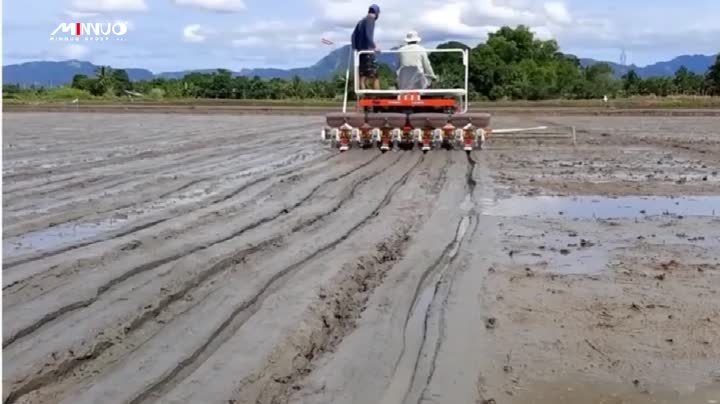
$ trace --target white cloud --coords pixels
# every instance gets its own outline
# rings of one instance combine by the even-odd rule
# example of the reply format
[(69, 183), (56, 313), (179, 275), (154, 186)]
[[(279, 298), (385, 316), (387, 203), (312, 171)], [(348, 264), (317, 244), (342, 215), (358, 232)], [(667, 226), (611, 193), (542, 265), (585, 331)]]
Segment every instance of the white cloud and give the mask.
[[(628, 51), (644, 49), (648, 52), (671, 47), (676, 48), (678, 43), (693, 44), (693, 48), (681, 49), (678, 53), (703, 51), (713, 41), (720, 42), (719, 22), (702, 20), (701, 28), (693, 26), (693, 18), (687, 17), (670, 26), (660, 23), (660, 17), (641, 25), (634, 23), (645, 14), (646, 7), (631, 7), (626, 14), (609, 13), (601, 7), (590, 6), (578, 1), (560, 0), (384, 0), (380, 2), (381, 14), (376, 26), (375, 39), (381, 49), (388, 49), (401, 44), (406, 31), (411, 29), (419, 32), (428, 47), (450, 40), (458, 40), (473, 46), (486, 40), (487, 34), (505, 26), (527, 25), (538, 39), (556, 39), (562, 50), (576, 53), (580, 56), (600, 51), (614, 55), (624, 46)], [(245, 53), (273, 55), (292, 52), (292, 64), (299, 64), (298, 57), (319, 59), (330, 50), (349, 43), (351, 32), (357, 21), (366, 15), (368, 0), (307, 0), (306, 8), (312, 15), (310, 19), (277, 20), (269, 21), (258, 19), (241, 26), (225, 37), (234, 48), (245, 48)], [(323, 45), (319, 38), (327, 38), (336, 43), (331, 46)], [(700, 21), (700, 17), (695, 15), (695, 20)]]
[(221, 12), (238, 12), (246, 9), (246, 6), (243, 0), (174, 0), (175, 4), (183, 6), (191, 6), (201, 8), (212, 11)]
[[(564, 27), (572, 22), (572, 15), (563, 3), (556, 0), (548, 2), (547, 6), (541, 2), (529, 0), (416, 0), (384, 0), (381, 5), (381, 15), (376, 25), (376, 38), (380, 47), (385, 49), (401, 44), (404, 33), (411, 29), (419, 32), (426, 42), (442, 42), (451, 38), (473, 43), (484, 41), (489, 33), (504, 25), (516, 26), (523, 23), (544, 38), (555, 37)], [(320, 32), (329, 31), (334, 33), (333, 37), (342, 38), (341, 42), (347, 42), (356, 22), (365, 15), (367, 8), (367, 0), (312, 0), (319, 14), (313, 24), (313, 29)]]
[(533, 34), (539, 39), (543, 40), (547, 40), (554, 39), (554, 35), (551, 30), (551, 29), (546, 26), (540, 26), (538, 27), (534, 27), (532, 30)]
[(239, 47), (250, 47), (261, 46), (265, 44), (265, 41), (261, 37), (257, 36), (248, 36), (246, 37), (232, 40), (231, 42), (234, 46)]
[(184, 28), (183, 33), (183, 38), (185, 42), (200, 43), (206, 41), (206, 36), (201, 33), (202, 26), (196, 24), (192, 24), (194, 25), (189, 25)]
[(124, 11), (144, 11), (148, 9), (147, 5), (145, 4), (145, 0), (74, 0), (72, 4), (73, 8), (72, 12), (91, 13), (100, 13)]
[(476, 0), (464, 2), (463, 10), (468, 14), (467, 21), (473, 21), (479, 24), (496, 23), (500, 22), (503, 23), (507, 22), (514, 23), (529, 23), (535, 21), (537, 17), (536, 13), (525, 7), (513, 7), (508, 5), (496, 4), (498, 2), (491, 0)]
[(58, 55), (64, 59), (81, 59), (86, 57), (90, 53), (90, 49), (86, 46), (79, 44), (69, 44), (59, 49)]
[(562, 24), (568, 24), (572, 22), (572, 18), (569, 12), (564, 4), (559, 2), (546, 2), (544, 5), (544, 9), (548, 17), (554, 22)]
[(73, 20), (83, 20), (89, 18), (95, 17), (99, 15), (99, 13), (80, 12), (78, 11), (70, 10), (66, 10), (64, 13)]

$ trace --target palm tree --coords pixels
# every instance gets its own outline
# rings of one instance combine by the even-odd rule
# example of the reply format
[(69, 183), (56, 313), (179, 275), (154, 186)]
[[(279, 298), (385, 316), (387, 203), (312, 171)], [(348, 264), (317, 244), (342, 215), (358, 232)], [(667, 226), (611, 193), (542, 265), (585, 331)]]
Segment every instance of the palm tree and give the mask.
[(97, 88), (96, 92), (100, 95), (103, 95), (109, 92), (111, 92), (113, 87), (112, 70), (109, 66), (99, 66), (96, 70), (96, 77), (97, 79), (96, 84)]

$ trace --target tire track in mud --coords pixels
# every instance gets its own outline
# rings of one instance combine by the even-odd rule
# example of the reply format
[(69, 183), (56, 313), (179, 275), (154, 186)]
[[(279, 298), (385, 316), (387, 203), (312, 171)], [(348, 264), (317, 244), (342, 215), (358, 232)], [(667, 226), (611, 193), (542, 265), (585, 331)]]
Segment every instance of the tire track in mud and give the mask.
[[(22, 235), (44, 230), (53, 229), (66, 224), (85, 218), (88, 215), (83, 213), (56, 222), (54, 221), (46, 226), (41, 225), (31, 228), (30, 231), (25, 231), (14, 234), (5, 234), (4, 237), (9, 238), (22, 237)], [(136, 205), (153, 201), (162, 198), (158, 195), (152, 195), (145, 198), (137, 200), (120, 205), (110, 207), (107, 209), (95, 211), (93, 214), (100, 215), (132, 207)], [(173, 194), (179, 192), (183, 189), (196, 184), (198, 180), (194, 180), (185, 183), (164, 193), (165, 194)]]
[[(214, 352), (241, 327), (251, 317), (256, 313), (265, 299), (283, 284), (292, 273), (321, 255), (343, 242), (359, 229), (366, 225), (371, 219), (379, 215), (380, 211), (391, 202), (393, 196), (399, 188), (405, 185), (413, 170), (424, 161), (424, 156), (421, 157), (401, 178), (391, 185), (384, 197), (372, 212), (338, 238), (318, 249), (308, 256), (274, 274), (258, 291), (255, 295), (234, 310), (229, 317), (212, 334), (209, 340), (202, 345), (159, 381), (138, 394), (129, 404), (138, 404), (145, 403), (153, 396), (162, 395), (202, 364), (206, 358)], [(247, 312), (245, 316), (234, 324), (239, 315)]]
[[(108, 123), (117, 130), (100, 135), (94, 131), (96, 127), (95, 122), (83, 122), (75, 128), (75, 132), (83, 132), (82, 136), (75, 139), (66, 132), (59, 132), (57, 137), (51, 135), (52, 143), (38, 144), (38, 140), (47, 140), (48, 136), (44, 139), (30, 136), (28, 132), (34, 133), (48, 130), (46, 126), (28, 129), (28, 122), (15, 123), (20, 127), (8, 125), (6, 129), (8, 141), (19, 141), (28, 145), (27, 150), (22, 152), (11, 149), (5, 156), (5, 167), (11, 166), (10, 170), (5, 170), (5, 180), (16, 170), (26, 167), (36, 167), (41, 163), (49, 163), (83, 160), (89, 155), (104, 154), (110, 150), (112, 154), (86, 163), (96, 163), (100, 167), (107, 167), (108, 159), (118, 155), (146, 157), (148, 152), (153, 153), (152, 149), (143, 151), (148, 148), (158, 148), (158, 143), (162, 144), (162, 150), (182, 148), (196, 151), (198, 145), (206, 149), (224, 144), (223, 141), (230, 140), (234, 145), (239, 137), (250, 139), (241, 146), (247, 149), (263, 141), (262, 136), (256, 140), (252, 135), (258, 131), (271, 130), (289, 131), (311, 127), (310, 123), (278, 124), (276, 120), (262, 120), (252, 119), (236, 122), (246, 124), (249, 120), (250, 125), (244, 125), (245, 129), (231, 135), (223, 135), (229, 129), (225, 126), (232, 123), (226, 121), (219, 125), (204, 125), (204, 129), (189, 130), (188, 126), (177, 122), (169, 128), (159, 129), (150, 122), (150, 126), (142, 125), (128, 125), (127, 120), (117, 125), (115, 116), (102, 120), (103, 124)], [(21, 183), (11, 184), (7, 183), (7, 191), (12, 192), (18, 188), (23, 188)], [(156, 116), (149, 119), (162, 120), (161, 124), (166, 125), (165, 119)], [(182, 129), (181, 136), (176, 136), (176, 129)], [(184, 120), (188, 123), (195, 125), (194, 120)], [(107, 138), (114, 139), (109, 142), (101, 142)], [(61, 145), (68, 145), (67, 150), (62, 149)], [(66, 114), (62, 120), (69, 119)]]
[[(15, 183), (16, 187), (7, 193), (7, 196), (22, 197), (39, 196), (60, 191), (66, 191), (78, 187), (82, 187), (87, 183), (93, 183), (99, 181), (107, 182), (112, 180), (116, 177), (122, 177), (122, 175), (117, 175), (111, 178), (107, 178), (100, 176), (85, 178), (81, 176), (73, 175), (71, 171), (68, 178), (62, 178), (40, 184), (36, 184), (30, 192), (19, 196), (14, 195), (27, 190), (23, 185), (24, 181)], [(150, 164), (145, 168), (131, 170), (128, 174), (134, 175), (144, 175), (153, 174), (162, 169), (168, 169), (179, 166), (185, 166), (190, 163), (201, 162), (207, 159), (222, 157), (231, 153), (225, 151), (208, 155), (194, 156), (194, 151), (190, 151), (187, 155), (180, 159), (176, 159), (168, 162), (161, 166)], [(82, 178), (82, 180), (74, 183), (64, 185), (60, 187), (49, 188), (48, 186), (77, 179)], [(130, 181), (135, 180), (132, 178), (124, 181)], [(159, 155), (158, 158), (164, 157), (164, 155)], [(98, 160), (95, 162), (101, 162), (104, 160)], [(240, 146), (236, 149), (243, 149)]]
[[(292, 167), (278, 173), (272, 171), (265, 175), (243, 184), (234, 190), (216, 198), (207, 203), (201, 203), (194, 207), (191, 207), (177, 214), (172, 214), (160, 219), (146, 223), (115, 233), (110, 233), (108, 236), (97, 239), (79, 243), (55, 250), (47, 251), (42, 253), (17, 260), (3, 263), (3, 270), (61, 254), (81, 248), (89, 246), (110, 240), (123, 237), (136, 232), (150, 228), (191, 212), (200, 209), (225, 202), (235, 197), (247, 189), (258, 184), (269, 180), (274, 177), (290, 175), (299, 169), (299, 167)], [(180, 189), (168, 192), (158, 198), (161, 199), (170, 195), (182, 191), (182, 186)], [(318, 159), (323, 158), (327, 160), (338, 158), (339, 154), (335, 154), (328, 156), (320, 156)], [(305, 163), (309, 166), (317, 161), (316, 158)], [(356, 168), (359, 169), (372, 162), (374, 159), (365, 164)], [(16, 283), (3, 287), (4, 290), (18, 283)], [(183, 187), (191, 186), (191, 184), (187, 184)], [(283, 167), (271, 167), (274, 169)], [(135, 206), (134, 204), (127, 207)], [(64, 223), (72, 222), (71, 220)], [(113, 210), (119, 210), (119, 208)]]
[[(384, 404), (397, 403), (395, 402), (406, 403), (415, 388), (417, 376), (428, 336), (429, 319), (440, 288), (450, 268), (454, 265), (461, 247), (467, 235), (468, 228), (474, 223), (476, 229), (478, 220), (473, 208), (462, 216), (458, 222), (454, 238), (447, 244), (438, 258), (423, 271), (413, 295), (412, 302), (405, 317), (403, 329), (403, 340), (400, 352), (393, 368), (392, 379), (381, 401)], [(410, 325), (420, 321), (422, 315), (422, 331), (417, 352), (412, 358), (412, 369), (407, 377), (401, 377), (400, 370), (400, 365), (406, 357), (408, 346), (408, 329)], [(468, 152), (467, 157), (468, 167), (466, 175), (466, 200), (472, 200), (477, 183), (473, 175), (477, 163)], [(418, 404), (422, 401), (424, 392), (431, 380), (442, 338), (436, 339), (431, 362), (429, 366), (430, 370), (417, 401)], [(435, 273), (433, 281), (427, 284), (428, 278)], [(407, 383), (403, 379), (408, 379)]]
[(468, 189), (468, 194), (471, 198), (473, 194), (477, 185), (477, 183), (474, 177), (474, 171), (477, 165), (477, 163), (474, 159), (471, 154), (467, 154), (467, 158), (469, 166), (468, 165), (468, 170), (466, 174), (466, 182)]
[[(232, 150), (209, 155), (191, 156), (181, 161), (172, 161), (159, 166), (155, 166), (139, 171), (129, 173), (132, 178), (109, 178), (100, 182), (100, 184), (111, 182), (103, 188), (95, 190), (83, 189), (83, 195), (91, 194), (92, 198), (88, 200), (77, 200), (72, 192), (64, 192), (68, 195), (60, 199), (56, 199), (53, 203), (60, 204), (46, 209), (58, 210), (72, 205), (73, 212), (79, 212), (68, 218), (65, 212), (52, 214), (57, 220), (43, 218), (42, 222), (36, 224), (29, 229), (22, 231), (3, 229), (4, 237), (16, 237), (29, 232), (51, 228), (81, 219), (85, 216), (83, 207), (90, 205), (99, 200), (107, 200), (113, 196), (102, 195), (103, 191), (116, 188), (121, 185), (137, 183), (133, 188), (158, 187), (163, 187), (156, 177), (169, 176), (173, 174), (173, 169), (180, 167), (188, 168), (188, 164), (203, 163), (200, 167), (207, 171), (214, 165), (228, 164), (234, 160), (244, 165), (243, 157), (257, 155), (258, 151), (251, 149), (249, 152), (245, 152), (238, 156), (232, 155)], [(96, 211), (95, 214), (103, 214), (118, 210), (125, 209), (138, 203), (147, 203), (161, 198), (165, 195), (180, 192), (184, 185), (180, 185), (180, 189), (176, 188), (166, 191), (162, 196), (150, 195), (139, 202), (135, 200), (129, 203), (112, 206)], [(10, 218), (14, 222), (22, 222), (24, 218), (36, 216), (38, 212), (31, 206), (23, 208), (32, 210), (28, 213), (21, 208), (12, 209), (16, 213)], [(233, 167), (221, 170), (226, 175), (233, 172)], [(216, 178), (217, 174), (204, 176), (210, 179)], [(266, 143), (256, 147), (260, 149), (268, 147)], [(225, 160), (218, 158), (229, 154), (229, 158)], [(52, 220), (49, 226), (45, 224), (46, 220)], [(214, 159), (213, 163), (205, 163), (209, 159)], [(81, 186), (86, 182), (80, 181)], [(289, 160), (287, 164), (293, 164)], [(45, 216), (50, 215), (49, 211)], [(152, 176), (156, 178), (147, 178)]]
[[(62, 178), (51, 180), (39, 185), (40, 186), (56, 185), (60, 183), (71, 181), (80, 178), (78, 175), (72, 175), (66, 178)], [(5, 200), (6, 201), (5, 197), (10, 196), (25, 189), (25, 187), (18, 186), (17, 188), (5, 192), (3, 188), (3, 206), (6, 206)], [(65, 186), (61, 186), (61, 187), (50, 190), (52, 191), (60, 190)]]
[[(86, 178), (76, 175), (72, 175), (69, 177), (47, 182), (36, 186), (28, 185), (29, 190), (24, 187), (19, 187), (14, 190), (7, 193), (3, 192), (3, 207), (11, 206), (14, 201), (18, 199), (23, 199), (33, 197), (40, 197), (61, 191), (77, 188), (83, 188), (85, 184), (96, 185), (105, 181), (111, 180), (111, 178), (105, 178), (101, 176)], [(26, 205), (15, 209), (18, 210), (25, 209)], [(71, 181), (81, 179), (78, 181), (72, 182)], [(71, 184), (64, 184), (69, 181)], [(21, 193), (26, 191), (28, 193)], [(15, 195), (20, 193), (22, 195)]]
[[(300, 167), (291, 167), (276, 173), (270, 173), (243, 185), (232, 192), (214, 200), (209, 204), (199, 204), (183, 211), (178, 214), (171, 214), (164, 218), (140, 225), (113, 235), (113, 233), (106, 237), (96, 240), (92, 240), (63, 248), (55, 252), (50, 251), (37, 256), (29, 257), (18, 262), (12, 262), (4, 266), (9, 268), (37, 260), (43, 259), (88, 246), (122, 237), (143, 230), (162, 224), (179, 216), (203, 209), (224, 202), (233, 198), (248, 188), (270, 179), (276, 176), (281, 177), (294, 174)], [(27, 277), (11, 283), (3, 287), (3, 291), (7, 290), (17, 285), (26, 283), (43, 276), (53, 268), (48, 269), (48, 270), (33, 274)], [(381, 155), (377, 155), (373, 158), (358, 166), (354, 166), (353, 170), (361, 169), (376, 160)], [(307, 161), (305, 168), (311, 169), (316, 160)], [(337, 158), (339, 153), (326, 157), (326, 161)], [(205, 215), (197, 220), (201, 220), (208, 215)]]
[[(422, 353), (428, 340), (429, 321), (432, 310), (442, 284), (446, 282), (450, 279), (447, 293), (440, 304), (440, 316), (438, 328), (438, 335), (432, 350), (432, 357), (430, 361), (428, 375), (422, 386), (419, 396), (418, 394), (417, 404), (421, 403), (430, 384), (434, 375), (436, 363), (440, 348), (444, 340), (445, 321), (444, 314), (454, 278), (447, 273), (455, 263), (458, 257), (457, 252), (461, 248), (466, 236), (467, 228), (474, 222), (475, 228), (479, 222), (474, 216), (465, 216), (459, 225), (458, 231), (453, 248), (459, 249), (450, 255), (445, 265), (440, 271), (434, 284), (431, 300), (425, 312), (423, 327), (423, 336), (420, 350), (417, 356), (412, 378), (406, 395), (403, 401), (404, 403), (413, 389), (420, 364)], [(465, 229), (462, 228), (465, 223)]]
[[(163, 298), (155, 308), (146, 311), (140, 316), (132, 320), (125, 328), (124, 333), (128, 335), (141, 327), (149, 320), (156, 317), (171, 304), (181, 298), (194, 289), (205, 283), (229, 268), (240, 263), (249, 256), (263, 250), (284, 237), (276, 236), (247, 249), (242, 250), (229, 257), (223, 259), (208, 269), (199, 273), (193, 278), (184, 282), (181, 288)], [(94, 344), (90, 351), (80, 356), (75, 356), (62, 362), (53, 369), (42, 374), (37, 374), (29, 381), (23, 380), (23, 384), (11, 392), (4, 403), (13, 403), (21, 397), (55, 382), (89, 360), (96, 358), (115, 344), (106, 340)], [(388, 167), (384, 167), (365, 176), (353, 184), (350, 192), (344, 197), (330, 210), (319, 214), (292, 229), (291, 234), (299, 231), (338, 211), (349, 201), (354, 197), (356, 191), (359, 187), (399, 162), (402, 157), (398, 156)], [(315, 252), (312, 256), (283, 270), (283, 274), (276, 274), (254, 298), (248, 305), (254, 307), (261, 294), (265, 294), (273, 283), (301, 266), (321, 253), (330, 249), (344, 240), (361, 226), (357, 226), (336, 243)], [(313, 189), (313, 195), (321, 187), (345, 177), (357, 170), (370, 164), (383, 155), (378, 154), (369, 161), (343, 174), (339, 177), (331, 178)], [(190, 309), (203, 301), (200, 300), (186, 310)], [(287, 213), (281, 212), (277, 217), (289, 213), (289, 208)], [(407, 174), (419, 164), (420, 159)], [(71, 311), (81, 308), (73, 307)], [(309, 200), (310, 196), (303, 200)]]
[[(208, 155), (194, 156), (192, 152), (184, 159), (180, 159), (169, 162), (162, 165), (153, 165), (147, 168), (132, 171), (126, 174), (133, 176), (127, 179), (125, 175), (106, 176), (100, 175), (82, 178), (82, 176), (72, 175), (68, 178), (48, 182), (35, 187), (27, 193), (19, 195), (14, 195), (27, 189), (19, 187), (5, 196), (14, 198), (11, 199), (23, 199), (33, 197), (38, 197), (59, 192), (67, 192), (75, 188), (83, 188), (87, 185), (109, 184), (98, 190), (100, 191), (105, 190), (137, 180), (136, 176), (145, 176), (150, 175), (163, 176), (163, 170), (168, 171), (174, 168), (181, 167), (186, 167), (190, 164), (201, 163), (209, 159), (218, 158), (231, 153), (219, 153)], [(79, 178), (82, 180), (72, 183), (62, 185), (58, 187), (46, 187), (46, 185), (53, 185)], [(215, 164), (222, 163), (223, 159), (212, 163)]]
[[(99, 299), (102, 295), (115, 286), (141, 273), (152, 270), (160, 266), (167, 264), (212, 247), (218, 244), (226, 242), (262, 225), (289, 213), (311, 199), (322, 187), (346, 177), (376, 161), (382, 155), (378, 154), (358, 167), (352, 169), (340, 175), (326, 180), (314, 188), (305, 196), (293, 205), (280, 211), (273, 215), (258, 220), (234, 232), (227, 236), (171, 256), (151, 261), (130, 270), (100, 286), (93, 297), (67, 305), (47, 314), (37, 321), (21, 329), (3, 341), (3, 348), (7, 348), (16, 341), (34, 332), (44, 325), (62, 316), (79, 309), (89, 306)], [(391, 166), (400, 161), (399, 156)], [(377, 174), (377, 172), (366, 178), (368, 179)], [(338, 204), (335, 211), (342, 205)], [(314, 217), (313, 222), (319, 220)], [(342, 204), (347, 200), (343, 199)]]
[[(378, 207), (360, 223), (339, 239), (332, 242), (303, 260), (283, 269), (281, 273), (275, 274), (255, 297), (242, 306), (246, 309), (251, 306), (256, 311), (260, 304), (274, 289), (278, 280), (286, 278), (289, 273), (294, 271), (309, 261), (343, 241), (362, 226), (364, 222), (377, 215), (377, 212), (389, 203), (391, 196), (398, 188), (404, 184), (411, 171), (421, 163), (422, 159), (410, 168), (406, 175), (396, 182), (386, 196)], [(79, 357), (73, 357), (58, 366), (48, 373), (35, 377), (12, 392), (12, 400), (5, 401), (10, 403), (31, 392), (52, 383), (72, 371), (87, 360), (96, 358), (112, 345), (111, 341), (109, 345), (104, 343), (95, 344), (92, 351)], [(321, 213), (306, 221), (306, 225), (292, 230), (293, 233), (311, 225), (340, 210), (348, 201), (352, 200), (358, 188), (388, 168), (384, 167), (361, 178), (354, 183), (349, 193), (335, 206), (329, 211)], [(217, 264), (212, 268), (213, 274), (199, 274), (206, 281), (251, 254), (259, 251), (265, 246), (273, 243), (275, 238), (266, 241), (264, 245), (256, 245), (252, 251), (244, 251)], [(154, 317), (173, 301), (165, 300), (161, 307), (157, 307), (131, 323), (133, 327), (140, 327), (146, 321)], [(185, 287), (173, 294), (177, 297), (182, 297), (200, 284), (200, 281), (193, 279), (186, 283)], [(389, 167), (394, 166), (401, 160), (401, 156), (400, 155)], [(225, 321), (224, 328), (228, 327), (230, 323)], [(233, 318), (241, 313), (237, 310)]]
[[(352, 262), (358, 262), (350, 273), (342, 272), (341, 279), (329, 288), (323, 288), (320, 293), (320, 301), (311, 307), (310, 311), (317, 322), (321, 322), (324, 327), (319, 341), (310, 340), (299, 348), (292, 363), (292, 369), (274, 369), (271, 363), (261, 373), (272, 373), (271, 382), (263, 386), (256, 403), (271, 403), (275, 404), (288, 402), (293, 392), (291, 389), (308, 376), (321, 358), (323, 353), (332, 352), (354, 328), (360, 315), (365, 311), (367, 301), (381, 283), (388, 272), (392, 270), (412, 241), (410, 236), (421, 223), (417, 217), (401, 220), (401, 228), (377, 244), (374, 253), (354, 258)], [(445, 161), (436, 180), (431, 185), (434, 194), (440, 194), (442, 185), (447, 181), (447, 170), (451, 162), (447, 155)], [(233, 396), (241, 395), (241, 391)]]
[[(462, 246), (466, 238), (468, 228), (473, 225), (469, 236), (472, 237), (478, 229), (480, 221), (473, 203), (473, 207), (468, 214), (462, 218), (458, 228), (458, 233), (456, 233), (457, 249), (438, 276), (434, 287), (432, 299), (425, 313), (423, 329), (423, 341), (416, 361), (416, 365), (413, 374), (413, 380), (417, 373), (423, 349), (427, 340), (429, 319), (432, 311), (432, 306), (435, 301), (441, 286), (449, 277), (449, 284), (445, 295), (440, 305), (439, 311), (438, 334), (432, 349), (432, 356), (430, 360), (428, 374), (417, 400), (417, 404), (421, 404), (433, 378), (435, 372), (438, 355), (445, 338), (444, 332), (446, 328), (445, 312), (455, 278), (454, 276), (446, 276), (451, 266), (453, 266), (458, 256), (457, 254)], [(469, 164), (466, 179), (468, 190), (467, 196), (473, 200), (477, 182), (474, 178), (474, 171), (477, 166), (477, 162), (473, 159), (471, 154), (467, 154)], [(409, 386), (408, 393), (412, 392), (413, 383)], [(467, 220), (465, 229), (462, 229), (463, 222)], [(407, 396), (403, 401), (407, 400)]]
[[(44, 184), (40, 185), (40, 189), (35, 188), (27, 193), (19, 195), (13, 195), (25, 190), (21, 188), (6, 197), (13, 196), (9, 200), (36, 198), (62, 192), (67, 195), (62, 198), (54, 199), (54, 202), (73, 201), (74, 195), (70, 191), (76, 188), (81, 188), (83, 193), (87, 195), (89, 191), (97, 194), (137, 181), (141, 178), (150, 176), (159, 177), (172, 175), (180, 167), (186, 167), (199, 162), (209, 166), (223, 164), (227, 161), (219, 158), (228, 156), (232, 153), (218, 153), (210, 155), (202, 155), (198, 157), (192, 157), (179, 161), (174, 161), (161, 165), (154, 165), (148, 168), (137, 170), (121, 175), (108, 176), (98, 175), (85, 178), (75, 176), (69, 177), (73, 179), (82, 178), (81, 180), (45, 190)], [(153, 178), (146, 178), (135, 187), (142, 187), (149, 183), (152, 185)], [(15, 208), (14, 213), (33, 208), (32, 205)], [(245, 155), (230, 157), (233, 159), (239, 159)], [(103, 186), (97, 189), (91, 189), (98, 184)], [(207, 159), (217, 159), (211, 163), (207, 163)], [(90, 191), (85, 187), (91, 186)], [(208, 176), (209, 180), (215, 176)], [(61, 180), (57, 182), (65, 182)]]
[[(419, 364), (420, 356), (426, 339), (427, 325), (427, 317), (440, 281), (434, 282), (432, 289), (425, 284), (430, 275), (447, 267), (455, 259), (450, 253), (458, 246), (459, 223), (455, 238), (445, 246), (440, 256), (429, 266), (424, 270), (413, 296), (412, 303), (406, 314), (403, 329), (403, 341), (400, 352), (394, 366), (392, 381), (383, 398), (380, 402), (384, 404), (397, 403), (405, 403), (412, 390)], [(421, 336), (420, 348), (414, 356), (413, 367), (407, 383), (403, 382), (399, 375), (400, 366), (406, 356), (408, 345), (408, 329), (413, 319), (417, 319), (421, 314), (423, 318), (423, 332)], [(433, 294), (428, 294), (431, 290)], [(425, 307), (420, 307), (421, 303)]]
[[(87, 217), (83, 213), (91, 206), (99, 201), (111, 200), (116, 196), (127, 194), (128, 190), (120, 189), (114, 193), (108, 194), (102, 191), (112, 190), (121, 185), (136, 182), (136, 177), (115, 182), (95, 192), (90, 199), (78, 200), (72, 195), (55, 201), (60, 204), (45, 209), (42, 221), (35, 221), (29, 229), (27, 223), (22, 228), (22, 223), (13, 227), (20, 226), (22, 230), (15, 229), (11, 231), (4, 229), (5, 237), (21, 237), (26, 234), (54, 228)], [(251, 164), (244, 162), (237, 166), (217, 170), (211, 175), (205, 174), (202, 178), (189, 180), (185, 179), (183, 184), (178, 187), (172, 188), (159, 195), (150, 194), (141, 199), (107, 206), (101, 209), (95, 209), (92, 216), (100, 216), (114, 211), (126, 209), (134, 206), (161, 200), (170, 195), (181, 192), (201, 182), (215, 179), (222, 180), (224, 176), (230, 175), (239, 170), (240, 172), (250, 170)], [(137, 188), (153, 187), (158, 188), (168, 188), (168, 185), (162, 183), (163, 178), (168, 179), (172, 175), (172, 171), (154, 173), (155, 178), (144, 179), (131, 187), (130, 192)], [(22, 222), (25, 217), (38, 215), (42, 210), (35, 209), (29, 212), (16, 212), (12, 218), (14, 222)], [(271, 169), (297, 164), (299, 158), (283, 160), (279, 163), (269, 165)], [(217, 165), (227, 164), (227, 160), (213, 163)], [(174, 163), (161, 168), (174, 167), (178, 165)], [(67, 209), (76, 215), (68, 217)], [(232, 159), (241, 160), (244, 155)], [(186, 176), (190, 179), (194, 176), (190, 174)], [(60, 214), (51, 212), (61, 210)], [(63, 204), (64, 200), (69, 202)], [(314, 161), (319, 158), (309, 160)]]
[[(151, 122), (148, 126), (137, 125), (138, 121), (124, 118), (122, 124), (115, 124), (109, 122), (110, 127), (103, 130), (103, 138), (99, 141), (86, 135), (88, 127), (93, 129), (98, 120), (106, 124), (114, 118), (104, 119), (98, 117), (94, 118), (96, 122), (73, 114), (52, 115), (48, 114), (37, 114), (36, 117), (51, 117), (56, 118), (62, 116), (63, 124), (73, 125), (71, 127), (53, 128), (51, 133), (56, 136), (59, 132), (59, 137), (53, 137), (37, 135), (48, 131), (47, 123), (40, 121), (35, 126), (25, 118), (15, 117), (22, 122), (13, 122), (13, 125), (19, 125), (18, 129), (5, 122), (9, 134), (18, 131), (24, 142), (24, 147), (18, 148), (9, 158), (25, 160), (37, 156), (37, 152), (33, 146), (39, 145), (44, 152), (51, 147), (56, 154), (47, 157), (63, 158), (79, 148), (86, 145), (92, 152), (99, 149), (106, 150), (114, 146), (127, 146), (127, 140), (122, 138), (135, 130), (142, 131), (144, 134), (140, 140), (132, 145), (139, 146), (145, 144), (153, 144), (165, 139), (174, 140), (173, 131), (154, 127)], [(49, 138), (53, 138), (52, 143), (47, 142)], [(81, 122), (74, 120), (79, 118)], [(190, 133), (194, 135), (199, 133)]]
[[(106, 168), (110, 166), (121, 166), (138, 160), (142, 160), (148, 158), (154, 158), (167, 157), (188, 152), (196, 152), (199, 150), (216, 148), (217, 139), (214, 143), (202, 142), (190, 142), (182, 143), (176, 148), (164, 153), (154, 150), (144, 151), (139, 153), (84, 163), (72, 163), (62, 166), (37, 170), (32, 170), (25, 172), (18, 172), (2, 176), (4, 181), (20, 181), (48, 174), (66, 174), (78, 171), (83, 171), (98, 166), (102, 166)], [(294, 124), (275, 129), (271, 124), (267, 128), (271, 128), (275, 131), (289, 130), (300, 131), (307, 129), (313, 129), (317, 127), (317, 123), (310, 123), (301, 125)], [(252, 128), (252, 132), (256, 132), (262, 128)], [(258, 147), (265, 145), (261, 143)], [(230, 138), (227, 135), (225, 139)]]

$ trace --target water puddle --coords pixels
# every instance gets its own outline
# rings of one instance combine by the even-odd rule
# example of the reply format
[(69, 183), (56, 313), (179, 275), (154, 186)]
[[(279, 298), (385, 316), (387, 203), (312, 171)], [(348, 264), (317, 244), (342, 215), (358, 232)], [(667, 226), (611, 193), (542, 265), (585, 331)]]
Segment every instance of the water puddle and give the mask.
[(129, 220), (124, 217), (122, 218), (114, 218), (92, 223), (69, 223), (25, 234), (21, 236), (3, 240), (3, 258), (10, 258), (19, 256), (30, 253), (54, 249), (65, 245), (72, 244), (95, 237), (103, 233), (109, 232), (117, 229)]
[(607, 270), (612, 258), (611, 251), (605, 246), (600, 246), (587, 249), (552, 247), (548, 250), (542, 250), (527, 252), (522, 252), (514, 254), (512, 258), (515, 263), (529, 267), (536, 268), (544, 268), (545, 272), (559, 273), (564, 274), (583, 274), (588, 275), (597, 274)]
[(626, 384), (606, 385), (596, 384), (588, 385), (573, 383), (563, 384), (559, 383), (534, 384), (523, 389), (513, 396), (509, 403), (538, 404), (574, 404), (578, 403), (589, 404), (720, 404), (720, 383), (695, 387), (690, 387), (684, 391), (673, 391), (660, 386), (645, 386), (640, 382), (636, 387), (631, 383)]
[(692, 196), (674, 197), (642, 196), (622, 197), (586, 196), (561, 197), (551, 196), (514, 196), (506, 199), (496, 200), (484, 199), (482, 203), (484, 215), (495, 216), (528, 216), (558, 218), (583, 219), (640, 218), (647, 216), (669, 215), (678, 216), (715, 216), (720, 215), (720, 196)]

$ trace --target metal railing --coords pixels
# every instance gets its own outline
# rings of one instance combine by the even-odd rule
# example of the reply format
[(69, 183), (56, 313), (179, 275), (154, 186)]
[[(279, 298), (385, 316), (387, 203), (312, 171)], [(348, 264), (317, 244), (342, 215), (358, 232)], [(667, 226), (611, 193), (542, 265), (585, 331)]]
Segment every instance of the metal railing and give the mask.
[[(469, 75), (469, 51), (466, 49), (434, 49), (412, 50), (403, 50), (398, 49), (392, 50), (376, 52), (372, 50), (353, 51), (353, 64), (354, 90), (357, 95), (396, 95), (408, 93), (416, 93), (421, 95), (425, 94), (454, 95), (461, 97), (464, 105), (463, 110), (467, 110), (468, 101)], [(364, 89), (360, 89), (359, 85), (360, 77), (359, 71), (360, 55), (365, 54), (390, 54), (413, 53), (421, 53), (421, 52), (429, 54), (436, 53), (460, 53), (462, 56), (462, 61), (464, 68), (464, 88), (438, 89), (439, 88), (422, 89), (386, 90)]]

